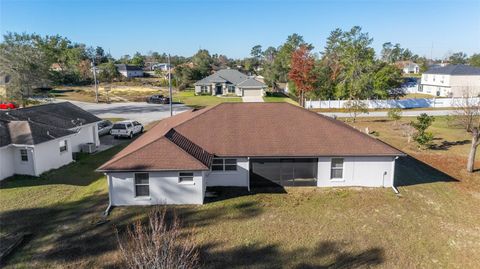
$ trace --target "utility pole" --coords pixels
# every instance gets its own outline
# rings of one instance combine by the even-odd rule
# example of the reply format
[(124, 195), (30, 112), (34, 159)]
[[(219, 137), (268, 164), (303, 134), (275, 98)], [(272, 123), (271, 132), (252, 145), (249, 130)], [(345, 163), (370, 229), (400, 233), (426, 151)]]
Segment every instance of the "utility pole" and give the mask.
[(97, 103), (99, 102), (98, 97), (98, 89), (97, 84), (96, 73), (95, 58), (92, 58), (92, 65), (94, 81), (95, 93), (95, 102)]
[(170, 58), (170, 54), (168, 54), (168, 76), (169, 88), (169, 92), (170, 110), (170, 116), (173, 116), (173, 108), (172, 101), (173, 103), (172, 97), (172, 93), (171, 76), (171, 71)]

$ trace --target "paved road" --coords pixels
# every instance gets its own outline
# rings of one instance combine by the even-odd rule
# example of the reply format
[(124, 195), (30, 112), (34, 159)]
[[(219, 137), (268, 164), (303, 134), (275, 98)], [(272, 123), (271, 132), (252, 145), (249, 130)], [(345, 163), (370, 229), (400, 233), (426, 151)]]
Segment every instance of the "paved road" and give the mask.
[[(112, 104), (99, 103), (101, 104), (75, 101), (68, 101), (101, 118), (122, 118), (134, 120), (141, 122), (143, 124), (147, 124), (154, 121), (166, 118), (170, 116), (169, 105), (155, 104), (151, 104), (139, 102), (111, 103)], [(173, 115), (192, 109), (182, 104), (173, 104)], [(66, 101), (58, 99), (57, 101)]]
[[(423, 113), (427, 113), (429, 115), (434, 116), (438, 116), (453, 115), (455, 112), (455, 110), (404, 110), (402, 112), (402, 116), (404, 117), (408, 117), (410, 116), (414, 117), (418, 116)], [(373, 111), (366, 114), (362, 114), (356, 116), (358, 117), (387, 117), (387, 111)], [(339, 112), (318, 112), (321, 114), (333, 117), (333, 116), (342, 117), (351, 117), (353, 116), (349, 113)]]

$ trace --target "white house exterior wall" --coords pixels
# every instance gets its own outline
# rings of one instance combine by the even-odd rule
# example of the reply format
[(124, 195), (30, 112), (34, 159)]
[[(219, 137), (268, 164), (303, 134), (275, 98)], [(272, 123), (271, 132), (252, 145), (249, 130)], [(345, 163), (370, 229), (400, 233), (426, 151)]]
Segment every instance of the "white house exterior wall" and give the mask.
[(72, 152), (80, 152), (81, 150), (81, 145), (87, 143), (95, 143), (96, 146), (98, 146), (100, 142), (98, 134), (98, 130), (97, 123), (93, 123), (76, 128), (71, 129), (71, 130), (78, 131), (76, 134), (71, 137), (71, 146)]
[[(265, 94), (265, 89), (263, 88), (245, 88), (235, 87), (235, 91), (234, 95), (239, 96), (241, 96), (240, 97), (244, 95), (244, 90), (246, 91), (250, 90), (255, 91), (261, 90), (259, 96), (264, 96)], [(211, 85), (203, 85), (208, 88), (206, 93), (203, 94), (206, 94), (216, 95), (216, 83), (212, 83)], [(228, 91), (228, 87), (226, 83), (222, 83), (222, 95), (229, 95)], [(200, 95), (198, 94), (202, 94), (201, 86), (196, 84), (195, 89), (195, 94)]]
[(393, 186), (394, 170), (394, 165), (395, 157), (344, 157), (343, 175), (343, 179), (340, 180), (336, 179), (330, 179), (331, 175), (331, 157), (319, 157), (318, 162), (318, 167), (317, 186), (322, 187), (351, 186), (378, 187), (389, 187)]
[[(61, 167), (72, 162), (72, 152), (70, 146), (70, 138), (63, 138), (54, 140), (35, 145), (34, 150), (34, 155), (35, 175), (38, 176), (44, 172), (48, 171), (52, 169), (56, 169)], [(67, 151), (60, 152), (60, 147), (59, 143), (64, 140), (68, 141), (67, 142)]]
[[(15, 174), (24, 175), (30, 175), (34, 176), (36, 175), (34, 161), (35, 163), (34, 156), (34, 148), (32, 147), (13, 147), (12, 149), (12, 153), (15, 172)], [(22, 161), (21, 159), (21, 155), (20, 150), (22, 149), (26, 149), (27, 151), (28, 161)]]
[(131, 77), (142, 77), (144, 75), (143, 72), (144, 71), (127, 71), (123, 70), (118, 72), (123, 76), (128, 78)]
[[(228, 186), (249, 187), (249, 159), (245, 158), (238, 158), (237, 162), (238, 170), (233, 172), (194, 171), (194, 183), (179, 183), (179, 171), (149, 172), (149, 197), (135, 197), (134, 172), (113, 172), (107, 174), (111, 203), (114, 206), (139, 205), (170, 204), (202, 204), (207, 186)], [(369, 187), (390, 187), (394, 185), (394, 171), (395, 157), (344, 157), (343, 179), (330, 180), (331, 163), (332, 157), (318, 157), (317, 182), (318, 187), (356, 186)]]
[(446, 97), (463, 97), (467, 91), (470, 96), (478, 96), (480, 93), (480, 76), (471, 75), (467, 76), (454, 75), (432, 74), (423, 74), (422, 76), (421, 83), (422, 87), (421, 92), (429, 94), (435, 95), (439, 92), (439, 96)]
[(15, 172), (14, 167), (15, 169), (13, 157), (13, 152), (14, 148), (11, 146), (8, 146), (0, 148), (0, 180), (12, 176)]
[(246, 158), (237, 158), (237, 171), (209, 171), (205, 172), (206, 182), (206, 186), (228, 186), (249, 187), (249, 160)]
[(194, 171), (194, 184), (179, 183), (179, 171), (167, 171), (163, 172), (149, 172), (149, 187), (150, 197), (135, 197), (134, 172), (110, 173), (107, 176), (109, 181), (110, 197), (112, 205), (116, 206), (129, 205), (143, 205), (166, 204), (202, 204), (205, 190), (204, 187), (204, 180), (201, 171)]
[(463, 97), (466, 93), (470, 96), (476, 96), (480, 95), (480, 76), (452, 76), (450, 79), (450, 84), (452, 88), (452, 93), (454, 97)]

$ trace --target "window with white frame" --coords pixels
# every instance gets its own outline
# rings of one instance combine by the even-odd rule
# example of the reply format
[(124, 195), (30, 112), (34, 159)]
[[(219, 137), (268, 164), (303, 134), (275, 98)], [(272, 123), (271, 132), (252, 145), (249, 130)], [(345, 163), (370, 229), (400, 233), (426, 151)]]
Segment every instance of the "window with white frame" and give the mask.
[(68, 151), (67, 140), (63, 140), (59, 142), (59, 146), (60, 152), (63, 152)]
[(26, 162), (28, 162), (28, 153), (27, 149), (20, 149), (20, 153), (21, 161)]
[(134, 175), (135, 193), (135, 197), (148, 197), (150, 196), (149, 191), (149, 173), (135, 173)]
[(214, 171), (236, 171), (237, 169), (237, 159), (227, 158), (214, 158), (212, 162), (211, 170)]
[(180, 172), (179, 175), (179, 183), (193, 183), (194, 181), (194, 174), (191, 172)]
[(235, 93), (235, 86), (231, 85), (229, 85), (228, 88), (228, 93), (231, 94)]
[(201, 93), (208, 93), (208, 86), (201, 86)]
[(344, 159), (342, 158), (332, 158), (331, 163), (331, 179), (343, 179), (343, 173)]

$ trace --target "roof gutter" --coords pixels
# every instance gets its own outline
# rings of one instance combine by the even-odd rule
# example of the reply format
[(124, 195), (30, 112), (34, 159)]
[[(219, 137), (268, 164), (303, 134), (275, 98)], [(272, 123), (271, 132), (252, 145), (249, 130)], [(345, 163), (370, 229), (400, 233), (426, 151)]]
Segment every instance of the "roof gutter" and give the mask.
[(191, 169), (187, 168), (175, 169), (160, 169), (162, 170), (156, 169), (151, 170), (139, 169), (124, 169), (118, 170), (100, 169), (96, 169), (95, 172), (108, 173), (113, 173), (132, 172), (140, 172), (138, 171), (145, 172), (163, 172), (182, 171), (207, 171), (211, 170), (207, 167), (204, 169)]

